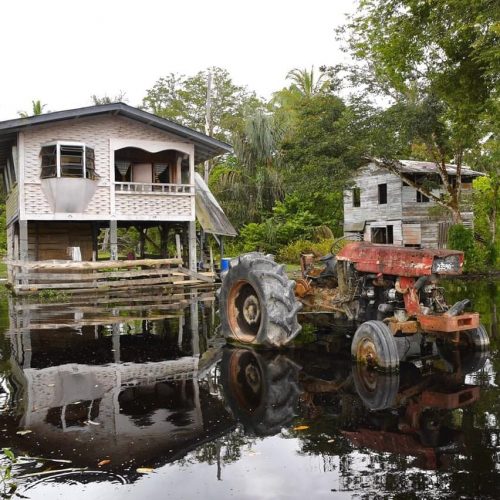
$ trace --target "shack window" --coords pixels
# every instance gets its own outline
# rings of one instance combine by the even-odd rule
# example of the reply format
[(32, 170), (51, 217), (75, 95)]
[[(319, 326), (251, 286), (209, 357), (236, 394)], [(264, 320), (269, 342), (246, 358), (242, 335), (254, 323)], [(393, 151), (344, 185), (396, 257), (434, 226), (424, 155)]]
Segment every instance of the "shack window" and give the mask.
[(361, 191), (359, 187), (355, 187), (352, 191), (353, 207), (360, 207), (361, 203), (360, 202), (360, 193)]
[(371, 242), (379, 244), (393, 244), (394, 239), (393, 234), (393, 225), (389, 225), (385, 227), (371, 227)]
[(378, 187), (378, 200), (379, 204), (387, 204), (387, 184), (385, 183), (383, 184), (379, 184)]
[(94, 150), (82, 144), (56, 143), (56, 144), (45, 146), (41, 148), (41, 178), (66, 177), (96, 179), (95, 166), (95, 157)]
[(428, 197), (420, 192), (421, 191), (416, 191), (416, 201), (419, 203), (426, 203), (430, 201), (429, 197)]

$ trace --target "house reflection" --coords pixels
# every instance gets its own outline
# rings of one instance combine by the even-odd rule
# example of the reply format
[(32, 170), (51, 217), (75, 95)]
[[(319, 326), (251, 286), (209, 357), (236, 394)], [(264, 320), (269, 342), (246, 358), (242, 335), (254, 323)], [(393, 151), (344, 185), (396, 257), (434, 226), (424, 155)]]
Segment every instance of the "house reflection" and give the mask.
[[(22, 440), (23, 449), (31, 446), (31, 454), (48, 456), (59, 455), (69, 459), (77, 466), (95, 466), (102, 458), (109, 458), (113, 466), (154, 464), (181, 456), (201, 442), (233, 426), (233, 420), (224, 409), (221, 399), (210, 391), (207, 374), (218, 358), (201, 357), (199, 331), (210, 330), (211, 309), (207, 307), (200, 309), (195, 300), (195, 306), (177, 310), (176, 316), (158, 320), (146, 320), (102, 326), (80, 324), (78, 328), (64, 327), (53, 330), (21, 328), (11, 331), (11, 378), (14, 388), (12, 406), (17, 414), (17, 426), (33, 432)], [(31, 315), (30, 322), (41, 321)]]

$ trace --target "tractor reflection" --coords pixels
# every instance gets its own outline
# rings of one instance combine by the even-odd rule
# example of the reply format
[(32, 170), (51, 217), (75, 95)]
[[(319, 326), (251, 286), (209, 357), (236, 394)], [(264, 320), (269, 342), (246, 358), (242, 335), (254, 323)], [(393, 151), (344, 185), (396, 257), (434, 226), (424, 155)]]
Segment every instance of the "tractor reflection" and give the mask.
[[(398, 374), (382, 374), (357, 364), (302, 349), (279, 354), (240, 348), (225, 348), (221, 364), (221, 381), (227, 405), (235, 418), (242, 423), (247, 433), (260, 436), (276, 434), (298, 416), (313, 430), (317, 422), (325, 432), (325, 421), (329, 426), (326, 432), (343, 436), (350, 448), (365, 448), (375, 451), (416, 457), (416, 467), (427, 469), (446, 468), (450, 456), (464, 450), (463, 432), (453, 423), (457, 418), (457, 411), (476, 402), (480, 395), (480, 387), (465, 383), (465, 374), (481, 369), (487, 358), (487, 352), (475, 353), (474, 359), (468, 359), (460, 350), (444, 351), (416, 363), (402, 362)], [(299, 435), (307, 441), (309, 430)]]

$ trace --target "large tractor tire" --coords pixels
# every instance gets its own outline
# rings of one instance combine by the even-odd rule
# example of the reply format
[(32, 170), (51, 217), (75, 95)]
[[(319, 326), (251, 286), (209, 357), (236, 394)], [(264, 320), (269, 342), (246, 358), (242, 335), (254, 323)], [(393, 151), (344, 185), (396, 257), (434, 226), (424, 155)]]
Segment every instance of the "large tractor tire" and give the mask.
[(259, 436), (263, 436), (276, 434), (294, 418), (298, 404), (298, 374), (301, 368), (284, 355), (268, 352), (257, 352), (253, 349), (235, 348), (224, 348), (221, 364), (221, 381), (226, 403), (235, 419), (240, 422), (248, 433)]
[(396, 371), (399, 369), (399, 360), (398, 347), (392, 332), (386, 324), (380, 321), (373, 320), (362, 323), (356, 331), (351, 344), (351, 354), (355, 361), (358, 363), (387, 372)]
[(232, 260), (229, 270), (223, 279), (219, 298), (220, 302), (221, 328), (227, 339), (241, 344), (274, 348), (285, 346), (293, 340), (299, 332), (301, 328), (297, 320), (297, 314), (301, 307), (294, 294), (295, 282), (288, 278), (282, 265), (278, 265), (272, 258), (261, 253), (253, 252)]

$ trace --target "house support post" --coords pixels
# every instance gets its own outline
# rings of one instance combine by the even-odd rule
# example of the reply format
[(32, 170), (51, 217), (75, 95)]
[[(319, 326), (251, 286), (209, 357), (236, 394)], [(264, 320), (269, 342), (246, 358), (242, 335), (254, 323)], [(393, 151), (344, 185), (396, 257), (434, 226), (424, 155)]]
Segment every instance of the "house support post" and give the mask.
[(113, 260), (118, 260), (118, 255), (117, 232), (117, 221), (115, 220), (111, 220), (109, 229), (110, 229), (109, 233), (110, 249), (110, 259)]
[(139, 234), (139, 257), (140, 259), (144, 259), (145, 255), (146, 229), (144, 226), (140, 225), (141, 226), (137, 226), (137, 227)]
[(169, 229), (169, 225), (164, 223), (160, 225), (160, 237), (161, 235), (160, 250), (161, 258), (167, 258), (168, 254), (168, 241)]
[(21, 261), (28, 261), (28, 221), (24, 220), (19, 220), (19, 256)]
[(196, 239), (196, 221), (192, 221), (188, 223), (188, 235), (189, 257), (189, 270), (196, 272), (197, 270), (197, 263), (196, 248), (197, 244)]
[(94, 222), (91, 223), (92, 243), (92, 261), (95, 261), (94, 262), (98, 260), (98, 224)]

